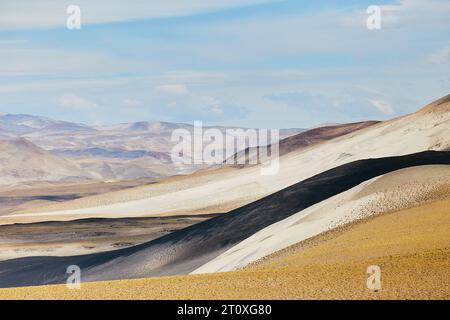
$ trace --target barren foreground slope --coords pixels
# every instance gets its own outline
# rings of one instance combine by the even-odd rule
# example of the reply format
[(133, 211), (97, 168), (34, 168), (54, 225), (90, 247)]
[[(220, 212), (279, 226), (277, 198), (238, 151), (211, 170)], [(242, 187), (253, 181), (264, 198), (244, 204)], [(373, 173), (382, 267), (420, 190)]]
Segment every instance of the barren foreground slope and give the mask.
[[(7, 289), (0, 289), (0, 299), (450, 299), (450, 236), (448, 232), (450, 225), (450, 200), (428, 204), (375, 217), (317, 237), (309, 241), (291, 247), (268, 258), (256, 265), (241, 271), (224, 273), (89, 283), (82, 284), (81, 290), (69, 290), (63, 285)], [(382, 288), (379, 292), (370, 291), (366, 286), (367, 278), (366, 270), (369, 265), (377, 265), (381, 268)]]
[(398, 170), (367, 181), (353, 188), (305, 209), (258, 232), (225, 252), (216, 258), (194, 271), (194, 273), (210, 273), (236, 270), (277, 251), (299, 242), (348, 223), (397, 209), (403, 209), (435, 200), (450, 199), (450, 165), (442, 166), (420, 166)]
[(367, 180), (399, 169), (421, 165), (440, 164), (450, 164), (449, 152), (434, 152), (430, 151), (406, 156), (363, 160), (351, 163), (329, 170), (248, 205), (190, 227), (172, 233), (147, 243), (124, 249), (88, 255), (68, 257), (34, 257), (9, 260), (0, 262), (0, 287), (11, 287), (60, 283), (65, 282), (66, 276), (65, 271), (68, 265), (77, 265), (82, 268), (85, 281), (93, 281), (184, 274), (193, 271), (257, 232), (306, 208), (354, 187)]

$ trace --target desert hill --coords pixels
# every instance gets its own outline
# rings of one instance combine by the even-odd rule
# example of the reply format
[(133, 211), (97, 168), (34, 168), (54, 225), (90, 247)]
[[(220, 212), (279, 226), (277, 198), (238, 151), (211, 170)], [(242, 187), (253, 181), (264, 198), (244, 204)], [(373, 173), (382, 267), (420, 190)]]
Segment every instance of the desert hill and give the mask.
[[(156, 215), (199, 214), (226, 212), (240, 207), (325, 171), (344, 164), (363, 159), (405, 155), (428, 150), (447, 150), (450, 146), (449, 134), (450, 130), (450, 112), (446, 112), (450, 102), (441, 100), (430, 105), (438, 105), (439, 109), (426, 112), (422, 110), (415, 113), (372, 125), (329, 140), (298, 149), (281, 156), (279, 160), (279, 170), (276, 174), (267, 176), (261, 175), (261, 168), (267, 164), (248, 167), (235, 171), (230, 171), (218, 174), (212, 173), (215, 178), (199, 180), (195, 175), (183, 180), (183, 187), (176, 184), (172, 186), (155, 184), (144, 189), (128, 190), (126, 198), (122, 193), (116, 193), (110, 197), (99, 197), (77, 200), (73, 202), (54, 206), (48, 209), (41, 208), (35, 212), (26, 212), (15, 217), (23, 216), (36, 221), (43, 221), (50, 218), (60, 220), (95, 217), (122, 217)], [(0, 218), (1, 223), (4, 218)]]
[(306, 208), (354, 187), (363, 182), (384, 174), (400, 169), (414, 166), (436, 164), (450, 164), (449, 152), (424, 152), (413, 155), (356, 161), (324, 172), (264, 198), (260, 200), (220, 216), (172, 233), (152, 241), (126, 249), (82, 256), (66, 257), (38, 257), (17, 259), (0, 262), (0, 287), (10, 287), (59, 283), (65, 280), (64, 268), (70, 265), (77, 265), (82, 268), (85, 281), (92, 281), (155, 276), (181, 274), (191, 272), (257, 232)]
[(0, 140), (0, 184), (14, 184), (23, 181), (33, 181), (37, 180), (46, 181), (79, 181), (93, 179), (92, 175), (84, 171), (74, 163), (70, 161), (53, 155), (41, 148), (22, 138), (11, 138), (13, 139)]

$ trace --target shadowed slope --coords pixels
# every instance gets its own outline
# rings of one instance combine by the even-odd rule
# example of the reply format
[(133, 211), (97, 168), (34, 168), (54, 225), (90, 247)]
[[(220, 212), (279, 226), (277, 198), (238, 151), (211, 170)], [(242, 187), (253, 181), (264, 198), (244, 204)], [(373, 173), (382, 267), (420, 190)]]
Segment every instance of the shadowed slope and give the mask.
[(371, 178), (402, 168), (431, 164), (450, 164), (450, 153), (429, 151), (405, 156), (363, 160), (350, 163), (327, 171), (224, 215), (217, 217), (138, 246), (104, 253), (70, 257), (39, 257), (18, 259), (0, 262), (0, 287), (10, 287), (57, 283), (63, 283), (66, 278), (66, 268), (70, 265), (77, 265), (82, 269), (83, 281), (92, 281), (181, 274), (190, 272), (260, 230), (299, 211), (334, 195), (347, 190)]
[(259, 231), (196, 270), (192, 273), (209, 273), (231, 271), (242, 268), (253, 262), (282, 249), (333, 229), (338, 228), (349, 223), (395, 210), (407, 208), (431, 201), (443, 199), (450, 199), (450, 165), (427, 165), (401, 169), (376, 177), (307, 208)]
[[(450, 223), (450, 200), (428, 203), (418, 207), (402, 210), (367, 219), (321, 235), (283, 250), (246, 269), (234, 272), (102, 282), (84, 283), (80, 290), (70, 290), (64, 285), (5, 289), (0, 289), (0, 299), (259, 299), (450, 299), (450, 280), (448, 276), (450, 268), (450, 237), (448, 230)], [(366, 269), (370, 265), (379, 265), (382, 271), (382, 288), (377, 292), (368, 289)]]

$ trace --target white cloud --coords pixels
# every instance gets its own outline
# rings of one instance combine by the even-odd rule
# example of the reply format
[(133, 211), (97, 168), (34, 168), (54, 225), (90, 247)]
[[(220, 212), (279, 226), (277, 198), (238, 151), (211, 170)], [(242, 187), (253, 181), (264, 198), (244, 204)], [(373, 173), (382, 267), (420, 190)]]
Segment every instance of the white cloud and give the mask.
[[(435, 26), (447, 28), (448, 22), (448, 16), (450, 9), (450, 2), (447, 0), (400, 0), (393, 4), (380, 5), (381, 11), (381, 25), (382, 29), (388, 28), (403, 29), (410, 29), (414, 27), (420, 28), (437, 27)], [(368, 16), (366, 9), (362, 10), (358, 10), (354, 15), (345, 15), (341, 16), (340, 20), (344, 25), (356, 27), (364, 25), (365, 27)]]
[(450, 11), (450, 2), (447, 0), (400, 0), (399, 3), (392, 5), (382, 5), (382, 23), (397, 27), (409, 28), (413, 25), (425, 27), (432, 25), (448, 27), (448, 15)]
[[(125, 6), (123, 1), (117, 0), (77, 0), (75, 3), (80, 7), (82, 24), (102, 23), (126, 21), (139, 19), (172, 17), (193, 15), (203, 13), (223, 10), (236, 7), (253, 5), (263, 3), (278, 1), (281, 0), (231, 0), (223, 1), (187, 0), (154, 1), (142, 0), (128, 0)], [(66, 10), (68, 6), (74, 4), (73, 0), (42, 0), (38, 1), (32, 0), (2, 0), (0, 6), (0, 29), (36, 28), (45, 27), (65, 27), (67, 17)]]
[(450, 46), (447, 47), (440, 50), (439, 51), (429, 55), (427, 61), (432, 64), (436, 64), (439, 65), (447, 63), (450, 59)]
[[(133, 112), (156, 111), (152, 116), (161, 118), (168, 114), (167, 120), (191, 119), (190, 116), (208, 114), (215, 119), (243, 119), (232, 116), (244, 114), (249, 115), (247, 126), (261, 125), (296, 126), (307, 118), (301, 107), (315, 106), (314, 113), (322, 122), (351, 121), (381, 116), (381, 112), (401, 114), (411, 111), (448, 88), (448, 65), (432, 68), (423, 61), (439, 64), (449, 60), (446, 49), (434, 51), (437, 44), (447, 45), (448, 31), (439, 28), (446, 23), (448, 28), (449, 1), (430, 0), (426, 1), (405, 0), (384, 8), (383, 29), (378, 32), (368, 31), (364, 24), (367, 17), (364, 9), (359, 17), (354, 9), (324, 10), (308, 13), (293, 10), (287, 14), (260, 14), (205, 22), (183, 23), (177, 34), (185, 41), (174, 41), (171, 37), (163, 38), (155, 37), (156, 43), (143, 42), (138, 47), (146, 56), (135, 60), (134, 55), (121, 54), (119, 59), (108, 48), (88, 46), (82, 48), (58, 42), (54, 49), (44, 47), (48, 41), (40, 42), (38, 48), (28, 48), (15, 41), (0, 42), (0, 59), (9, 63), (0, 65), (0, 76), (42, 75), (39, 80), (17, 77), (0, 81), (0, 92), (9, 94), (2, 96), (3, 105), (20, 100), (23, 105), (34, 104), (40, 96), (57, 97), (67, 92), (89, 92), (90, 97), (101, 105), (122, 110), (124, 106), (136, 104), (131, 100), (125, 102), (124, 97), (132, 97), (144, 103), (145, 107)], [(276, 110), (283, 103), (263, 98), (270, 92), (297, 91), (301, 89), (312, 92), (327, 92), (325, 98), (315, 97), (291, 98), (289, 108)], [(372, 88), (378, 92), (360, 94), (355, 102), (342, 98), (339, 91), (356, 84)], [(4, 5), (13, 1), (0, 1), (0, 31), (4, 22)], [(270, 112), (261, 112), (261, 106), (269, 107), (274, 106)], [(123, 41), (119, 33), (115, 42), (120, 46)], [(88, 17), (81, 2), (83, 19)], [(9, 6), (19, 6), (22, 2), (18, 0)], [(189, 6), (195, 2), (184, 1), (183, 5)], [(30, 46), (39, 44), (30, 38)], [(244, 112), (234, 112), (241, 105)], [(28, 94), (14, 96), (15, 91)], [(108, 112), (104, 117), (112, 117), (114, 113)], [(161, 5), (177, 4), (176, 0)], [(199, 69), (193, 70), (192, 60)], [(158, 1), (146, 1), (154, 5)], [(276, 70), (281, 64), (284, 69)]]
[(67, 93), (63, 95), (58, 99), (59, 104), (64, 107), (70, 109), (91, 109), (96, 108), (99, 106), (98, 105), (81, 96), (69, 93)]
[(224, 105), (220, 99), (208, 93), (192, 91), (189, 88), (182, 84), (168, 84), (156, 86), (148, 98), (150, 102), (149, 105), (153, 111), (172, 114), (181, 115), (187, 119), (201, 119), (205, 120), (212, 119), (220, 119), (224, 117), (234, 117), (241, 113), (242, 113), (237, 106), (229, 104)]
[(119, 64), (117, 60), (113, 59), (108, 55), (95, 52), (89, 52), (77, 50), (66, 50), (46, 48), (36, 48), (23, 46), (18, 42), (10, 42), (8, 46), (0, 46), (0, 61), (7, 61), (9, 62), (0, 64), (0, 76), (7, 76), (52, 75), (58, 74), (71, 75), (89, 74), (93, 70), (99, 72), (123, 71), (123, 64)]
[(201, 96), (200, 99), (205, 105), (209, 110), (217, 114), (223, 114), (223, 110), (222, 110), (220, 101), (217, 99), (211, 96)]
[(95, 87), (98, 88), (113, 87), (113, 90), (117, 90), (118, 87), (122, 87), (128, 83), (126, 79), (109, 79), (98, 78), (94, 79), (68, 80), (52, 80), (30, 81), (22, 82), (11, 84), (0, 84), (0, 93), (10, 94), (19, 93), (28, 93), (33, 92), (33, 94), (40, 93), (47, 91), (62, 90), (64, 91), (76, 88), (77, 89), (91, 89)]
[(395, 111), (391, 105), (387, 102), (380, 100), (369, 100), (369, 101), (373, 107), (374, 107), (381, 112), (386, 115), (390, 115), (395, 114)]
[(177, 102), (176, 101), (172, 101), (167, 104), (167, 105), (169, 108), (173, 108), (177, 107)]
[[(437, 37), (442, 37), (437, 31), (448, 32), (448, 17), (450, 13), (450, 0), (404, 0), (394, 5), (382, 6), (382, 30), (376, 32), (367, 29), (366, 22), (368, 16), (365, 9), (323, 10), (308, 14), (303, 14), (295, 11), (291, 14), (283, 16), (279, 15), (267, 16), (237, 20), (232, 22), (224, 21), (216, 23), (208, 28), (209, 32), (215, 36), (209, 45), (192, 47), (196, 54), (207, 60), (212, 60), (217, 63), (262, 63), (275, 56), (280, 59), (313, 55), (320, 53), (329, 55), (337, 53), (351, 54), (362, 59), (363, 55), (385, 54), (394, 48), (398, 50), (413, 51), (424, 41), (428, 42)], [(230, 52), (230, 48), (238, 54), (228, 55), (223, 52)]]
[(182, 82), (191, 84), (195, 83), (196, 84), (208, 84), (214, 81), (224, 81), (228, 79), (228, 75), (222, 72), (207, 71), (185, 70), (178, 71), (173, 71), (165, 73), (161, 78), (168, 81)]
[(22, 39), (0, 39), (0, 47), (5, 46), (21, 44), (26, 43), (29, 41)]
[(190, 106), (187, 108), (194, 110), (210, 111), (218, 115), (223, 114), (220, 101), (216, 98), (212, 96), (206, 95), (200, 95), (189, 91), (185, 85), (181, 84), (170, 84), (168, 85), (162, 85), (155, 87), (156, 99), (161, 99), (161, 101), (166, 101), (165, 103), (169, 108), (173, 109), (179, 106)]
[(136, 99), (133, 99), (127, 98), (122, 100), (122, 104), (126, 107), (137, 107), (142, 106), (142, 102), (140, 100)]
[(155, 91), (158, 93), (173, 95), (184, 95), (188, 93), (188, 90), (186, 86), (182, 84), (170, 84), (166, 85), (155, 86)]

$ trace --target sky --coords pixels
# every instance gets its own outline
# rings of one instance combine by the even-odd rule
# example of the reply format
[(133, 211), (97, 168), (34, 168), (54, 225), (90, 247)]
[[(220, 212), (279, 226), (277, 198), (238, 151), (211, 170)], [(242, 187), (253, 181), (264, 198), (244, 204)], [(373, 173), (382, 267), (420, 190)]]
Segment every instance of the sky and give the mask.
[[(211, 125), (275, 128), (310, 127), (325, 123), (342, 123), (373, 119), (382, 120), (413, 112), (433, 100), (450, 93), (450, 0), (355, 1), (241, 0), (129, 0), (125, 2), (117, 0), (0, 0), (0, 113), (30, 114), (95, 125), (139, 121), (162, 121), (191, 123), (198, 121)], [(66, 12), (69, 5), (78, 5), (81, 13), (81, 29), (67, 29), (66, 22), (70, 15)], [(381, 29), (370, 30), (365, 23), (370, 15), (366, 10), (371, 5), (379, 5)]]

